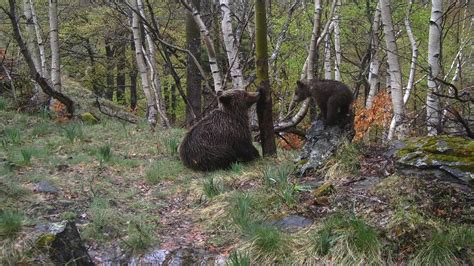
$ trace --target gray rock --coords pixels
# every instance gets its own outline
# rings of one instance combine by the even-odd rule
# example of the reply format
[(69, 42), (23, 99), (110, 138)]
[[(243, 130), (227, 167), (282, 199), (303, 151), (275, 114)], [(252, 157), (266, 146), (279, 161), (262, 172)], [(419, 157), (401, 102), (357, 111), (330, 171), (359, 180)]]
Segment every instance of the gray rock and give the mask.
[(59, 192), (58, 188), (57, 188), (48, 181), (46, 180), (42, 180), (37, 184), (35, 188), (35, 192), (46, 193), (50, 193), (55, 194), (59, 193)]
[(296, 230), (310, 226), (313, 222), (314, 221), (308, 218), (296, 215), (289, 215), (279, 220), (271, 222), (270, 224), (282, 230), (290, 231), (292, 232)]

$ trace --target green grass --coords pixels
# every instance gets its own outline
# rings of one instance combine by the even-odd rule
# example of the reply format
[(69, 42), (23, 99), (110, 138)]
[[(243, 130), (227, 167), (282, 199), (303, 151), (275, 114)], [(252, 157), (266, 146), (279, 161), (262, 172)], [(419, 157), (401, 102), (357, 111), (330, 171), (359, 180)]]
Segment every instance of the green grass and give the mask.
[(203, 191), (205, 195), (209, 198), (212, 198), (222, 193), (224, 190), (223, 184), (218, 180), (216, 180), (216, 178), (212, 176), (210, 177), (208, 177), (203, 183)]
[(88, 239), (105, 240), (113, 238), (120, 236), (121, 230), (125, 223), (123, 219), (124, 218), (117, 209), (114, 208), (109, 205), (109, 200), (104, 198), (95, 198), (91, 204), (88, 212), (90, 216), (90, 223), (86, 227), (84, 231), (84, 236)]
[(0, 110), (2, 111), (6, 109), (7, 107), (7, 101), (2, 97), (0, 97)]
[(149, 225), (144, 222), (146, 219), (143, 217), (137, 217), (129, 222), (127, 229), (127, 236), (126, 240), (123, 240), (127, 249), (133, 253), (137, 253), (142, 252), (149, 248), (151, 246), (157, 241), (154, 236), (154, 226)]
[(254, 198), (250, 194), (246, 193), (239, 193), (232, 201), (232, 205), (230, 209), (230, 215), (233, 222), (235, 224), (244, 232), (248, 232), (252, 231), (252, 226), (253, 222), (251, 214), (252, 208), (254, 204)]
[(23, 148), (25, 149), (21, 149), (20, 151), (22, 158), (22, 163), (25, 165), (29, 165), (31, 164), (31, 160), (33, 156), (34, 155), (38, 154), (38, 150), (34, 148)]
[(16, 200), (28, 194), (29, 191), (25, 190), (18, 182), (13, 176), (7, 176), (0, 177), (0, 199), (3, 197), (7, 197)]
[(173, 180), (184, 170), (184, 166), (178, 161), (172, 160), (160, 160), (153, 163), (147, 170), (145, 174), (145, 177), (148, 183), (152, 184), (156, 184), (163, 180)]
[(241, 163), (237, 162), (231, 165), (230, 171), (233, 173), (237, 174), (241, 174), (243, 169), (243, 165)]
[(474, 228), (465, 226), (467, 227), (459, 227), (444, 231), (440, 231), (438, 230), (433, 233), (430, 239), (427, 240), (417, 252), (412, 260), (410, 260), (409, 265), (415, 266), (420, 265), (433, 265), (437, 266), (446, 265), (463, 265), (462, 261), (468, 262), (469, 260), (472, 264), (474, 257)]
[(374, 265), (383, 264), (382, 251), (382, 246), (378, 238), (377, 232), (373, 228), (366, 224), (364, 220), (339, 214), (335, 214), (326, 219), (313, 238), (313, 247), (317, 254), (321, 256), (330, 255), (336, 264), (352, 264), (350, 263), (365, 265), (363, 264)]
[(103, 146), (99, 147), (99, 148), (97, 151), (97, 156), (101, 164), (105, 162), (109, 162), (110, 161), (112, 157), (112, 153), (111, 146), (110, 144), (106, 144)]
[(21, 136), (20, 129), (19, 129), (15, 127), (10, 127), (12, 128), (7, 128), (4, 130), (4, 134), (7, 139), (13, 144), (20, 144), (21, 142)]
[(236, 252), (238, 251), (233, 251), (229, 256), (228, 260), (226, 263), (227, 266), (250, 266), (250, 259), (248, 255), (249, 254), (244, 253)]
[(276, 255), (280, 257), (287, 255), (289, 251), (289, 237), (284, 233), (280, 231), (277, 228), (265, 225), (257, 225), (252, 237), (252, 244), (258, 257), (262, 257), (270, 255)]
[(289, 179), (293, 171), (293, 165), (287, 164), (283, 164), (277, 167), (269, 166), (264, 170), (263, 175), (264, 183), (274, 191), (282, 200), (287, 206), (292, 207), (297, 203), (297, 197), (298, 187), (290, 182)]
[(72, 122), (68, 124), (63, 128), (64, 134), (64, 136), (68, 139), (70, 143), (73, 143), (76, 139), (80, 139), (80, 140), (84, 138), (83, 126), (82, 123), (80, 123)]
[(21, 232), (23, 221), (23, 215), (15, 211), (7, 210), (3, 210), (5, 211), (0, 212), (0, 238), (11, 238), (15, 236), (20, 230)]
[(36, 137), (40, 137), (44, 136), (53, 131), (51, 127), (53, 127), (54, 126), (50, 124), (45, 122), (41, 122), (39, 123), (34, 125), (32, 130), (31, 133), (32, 135)]
[(180, 141), (178, 138), (174, 137), (168, 137), (170, 138), (165, 138), (165, 143), (167, 150), (170, 155), (174, 157), (178, 155), (178, 147), (180, 143)]

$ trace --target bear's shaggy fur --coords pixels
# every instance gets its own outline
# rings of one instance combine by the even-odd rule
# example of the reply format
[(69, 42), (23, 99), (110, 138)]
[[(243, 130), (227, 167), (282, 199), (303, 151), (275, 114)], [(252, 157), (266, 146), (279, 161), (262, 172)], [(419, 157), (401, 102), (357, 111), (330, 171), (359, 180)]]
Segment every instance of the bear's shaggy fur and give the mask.
[(334, 125), (341, 121), (349, 113), (351, 102), (352, 104), (353, 98), (352, 93), (348, 86), (341, 82), (333, 80), (308, 80), (304, 79), (297, 82), (297, 86), (295, 92), (295, 101), (302, 101), (309, 97), (313, 97), (315, 100), (320, 110), (319, 118), (323, 120), (326, 125)]
[(194, 170), (209, 171), (228, 168), (232, 163), (250, 161), (259, 157), (257, 149), (253, 146), (249, 126), (248, 110), (251, 105), (257, 102), (259, 97), (257, 93), (252, 93), (241, 90), (229, 90), (222, 93), (218, 94), (218, 108), (204, 118), (191, 128), (184, 138), (179, 148), (179, 152), (180, 158), (184, 165)]

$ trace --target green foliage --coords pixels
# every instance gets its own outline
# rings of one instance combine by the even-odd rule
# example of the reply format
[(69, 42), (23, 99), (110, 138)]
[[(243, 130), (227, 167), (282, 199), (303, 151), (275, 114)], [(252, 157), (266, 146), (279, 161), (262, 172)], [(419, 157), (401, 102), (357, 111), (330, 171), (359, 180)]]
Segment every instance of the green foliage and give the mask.
[(84, 135), (82, 123), (77, 123), (71, 122), (73, 123), (70, 123), (63, 128), (64, 132), (64, 136), (72, 143), (77, 139), (83, 139)]
[(212, 177), (208, 177), (203, 183), (203, 189), (204, 193), (208, 198), (212, 198), (220, 194), (224, 191), (224, 188), (222, 183), (211, 176)]
[(7, 108), (7, 104), (6, 100), (2, 97), (0, 97), (0, 111), (2, 111), (6, 109)]
[(44, 136), (53, 130), (51, 130), (51, 125), (47, 123), (43, 122), (41, 122), (39, 123), (34, 125), (32, 130), (31, 133), (32, 135), (36, 137), (40, 137)]
[(429, 240), (419, 249), (414, 258), (410, 261), (409, 265), (434, 265), (438, 266), (445, 265), (459, 265), (464, 264), (460, 261), (462, 257), (467, 257), (467, 261), (474, 259), (474, 249), (473, 245), (474, 241), (474, 229), (471, 227), (459, 227), (444, 231), (438, 231), (434, 232)]
[(366, 224), (364, 220), (353, 217), (349, 217), (339, 214), (335, 214), (325, 220), (321, 227), (316, 233), (313, 239), (314, 250), (321, 256), (332, 255), (337, 264), (345, 264), (353, 262), (364, 264), (376, 264), (382, 262), (381, 253), (382, 247), (378, 239), (377, 232), (371, 227)]
[(105, 144), (105, 145), (100, 147), (97, 152), (97, 155), (99, 160), (101, 164), (105, 162), (109, 162), (110, 161), (112, 157), (112, 153), (111, 146), (110, 144)]
[(282, 199), (284, 203), (291, 207), (297, 202), (297, 193), (298, 187), (295, 185), (289, 182), (289, 178), (293, 170), (293, 166), (289, 164), (283, 164), (277, 167), (271, 166), (266, 169), (263, 174), (264, 178), (265, 184), (273, 189), (276, 194)]
[(171, 156), (177, 156), (178, 153), (179, 139), (175, 137), (169, 137), (171, 138), (166, 138), (165, 141), (166, 147), (168, 151)]
[(252, 245), (256, 248), (258, 252), (261, 252), (265, 254), (273, 254), (281, 256), (287, 254), (289, 250), (289, 240), (287, 236), (276, 228), (274, 227), (263, 225), (258, 225), (255, 229), (252, 239)]
[(0, 199), (4, 196), (6, 196), (13, 199), (17, 199), (24, 196), (24, 195), (28, 194), (28, 191), (26, 190), (14, 180), (12, 179), (15, 177), (7, 176), (3, 176), (5, 177), (0, 177)]
[(21, 149), (20, 151), (23, 161), (21, 162), (25, 165), (30, 165), (33, 155), (37, 154), (39, 152), (36, 149), (32, 148), (23, 148), (25, 149)]
[(120, 230), (123, 224), (122, 215), (121, 217), (119, 211), (109, 206), (108, 200), (104, 198), (94, 198), (93, 202), (92, 202), (88, 212), (90, 214), (90, 218), (91, 222), (86, 226), (84, 233), (85, 237), (88, 238), (99, 240), (111, 238), (119, 236)]
[(180, 162), (172, 160), (159, 160), (154, 163), (150, 166), (146, 172), (145, 177), (147, 181), (151, 184), (155, 184), (162, 180), (172, 180), (176, 178), (179, 173), (183, 171), (183, 166)]
[(229, 256), (228, 260), (226, 263), (227, 266), (250, 266), (250, 259), (248, 255), (248, 254), (245, 253), (243, 254), (237, 251), (233, 251)]
[(12, 128), (7, 128), (4, 130), (4, 134), (7, 139), (9, 139), (12, 144), (20, 144), (21, 140), (21, 136), (20, 129), (19, 129), (15, 127), (10, 127)]
[(230, 215), (233, 223), (240, 227), (244, 232), (248, 232), (252, 230), (253, 221), (251, 215), (251, 208), (254, 203), (254, 199), (250, 194), (246, 193), (239, 193), (232, 201), (233, 203), (230, 209)]
[(73, 220), (75, 220), (77, 216), (76, 213), (68, 211), (61, 213), (60, 216), (61, 220), (75, 221)]
[(154, 235), (154, 227), (144, 222), (145, 221), (144, 217), (137, 217), (129, 222), (127, 230), (128, 235), (126, 240), (124, 240), (127, 247), (131, 252), (135, 253), (144, 251), (152, 245), (157, 240), (153, 237)]
[(23, 219), (23, 215), (15, 211), (9, 210), (5, 210), (0, 212), (0, 238), (11, 238), (15, 236), (22, 228)]
[(230, 169), (233, 173), (238, 174), (240, 174), (241, 173), (243, 169), (243, 165), (241, 163), (237, 162), (232, 164)]
[(362, 154), (360, 144), (356, 143), (345, 142), (341, 148), (340, 148), (336, 154), (335, 159), (338, 163), (338, 168), (343, 171), (350, 173), (356, 173), (360, 168), (360, 158)]

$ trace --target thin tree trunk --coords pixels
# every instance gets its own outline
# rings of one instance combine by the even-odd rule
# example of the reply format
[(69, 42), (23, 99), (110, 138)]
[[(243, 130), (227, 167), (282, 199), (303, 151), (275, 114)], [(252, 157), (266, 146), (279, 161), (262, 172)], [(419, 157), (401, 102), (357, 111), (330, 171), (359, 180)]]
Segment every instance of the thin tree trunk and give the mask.
[(340, 19), (339, 12), (339, 8), (341, 5), (341, 1), (337, 0), (336, 3), (334, 21), (333, 19), (334, 31), (334, 44), (335, 56), (334, 79), (340, 81), (341, 79), (340, 69), (341, 61), (341, 57), (340, 36), (340, 30), (339, 23)]
[(59, 42), (58, 31), (58, 25), (57, 4), (57, 0), (49, 0), (49, 15), (50, 33), (51, 59), (51, 80), (53, 87), (55, 91), (60, 91), (62, 90), (61, 86), (60, 65)]
[(404, 106), (407, 103), (414, 85), (418, 53), (418, 49), (415, 37), (413, 33), (409, 17), (410, 17), (412, 8), (414, 1), (415, 0), (409, 0), (409, 4), (410, 6), (404, 21), (408, 37), (409, 37), (410, 42), (412, 50), (412, 56), (410, 68), (409, 76), (403, 99)]
[(126, 85), (126, 77), (125, 73), (126, 63), (126, 43), (121, 42), (118, 49), (117, 54), (117, 59), (116, 72), (117, 70), (116, 79), (116, 94), (117, 102), (121, 104), (125, 104), (125, 99), (124, 97)]
[[(388, 0), (380, 0), (381, 14), (385, 37), (387, 53), (387, 59), (391, 83), (391, 93), (394, 115), (392, 122), (389, 129), (388, 140), (393, 139), (396, 130), (403, 114), (403, 109), (402, 78), (400, 65), (399, 63), (398, 50), (395, 38), (391, 14), (390, 1)], [(399, 131), (400, 137), (403, 132)]]
[(427, 118), (427, 128), (429, 136), (437, 135), (440, 124), (440, 105), (439, 98), (435, 94), (439, 92), (440, 86), (436, 79), (441, 72), (441, 52), (442, 22), (443, 17), (442, 4), (442, 0), (432, 0), (431, 16), (429, 24), (428, 57), (429, 70), (428, 81), (428, 88), (429, 90), (427, 94), (426, 104)]
[(106, 36), (104, 39), (105, 46), (106, 62), (107, 67), (106, 72), (106, 83), (105, 98), (109, 100), (113, 100), (114, 89), (115, 87), (113, 75), (114, 65), (113, 63), (114, 59), (114, 55), (109, 38)]
[(313, 25), (312, 34), (309, 52), (308, 59), (307, 69), (307, 73), (306, 74), (308, 79), (310, 80), (314, 78), (315, 70), (314, 71), (315, 64), (317, 60), (316, 59), (318, 55), (318, 51), (317, 40), (319, 36), (319, 32), (321, 17), (321, 11), (322, 9), (321, 4), (321, 0), (315, 0), (314, 3), (315, 8), (314, 13), (314, 18)]
[(380, 64), (378, 55), (379, 41), (379, 34), (380, 34), (379, 30), (381, 13), (380, 6), (380, 2), (378, 2), (374, 16), (372, 27), (371, 46), (371, 60), (369, 70), (369, 74), (368, 78), (370, 87), (366, 103), (366, 108), (372, 108), (373, 100), (375, 96), (380, 84), (378, 75)]
[(325, 37), (324, 56), (324, 78), (327, 79), (331, 79), (332, 77), (331, 55), (330, 35), (331, 34), (327, 34)]
[[(148, 122), (152, 127), (156, 126), (157, 120), (157, 111), (154, 98), (151, 90), (147, 67), (144, 57), (142, 46), (142, 38), (140, 29), (139, 16), (136, 12), (132, 12), (132, 30), (135, 48), (135, 55), (137, 63), (137, 68), (140, 75), (142, 86), (145, 96), (147, 103), (147, 118)], [(132, 5), (135, 10), (139, 10), (136, 0), (132, 0)]]
[[(197, 65), (193, 62), (193, 58), (188, 54), (187, 58), (186, 75), (186, 93), (189, 105), (186, 105), (186, 124), (189, 125), (201, 114), (202, 99), (201, 90), (201, 82), (202, 78), (198, 69)], [(201, 56), (201, 49), (200, 30), (192, 15), (188, 12), (186, 15), (186, 38), (187, 48), (198, 61)], [(193, 4), (196, 9), (200, 10), (200, 0), (193, 0)]]
[(32, 0), (28, 0), (29, 6), (30, 6), (31, 14), (32, 17), (35, 30), (36, 38), (38, 46), (40, 59), (41, 68), (41, 72), (40, 72), (43, 77), (47, 77), (49, 76), (47, 68), (46, 56), (45, 51), (44, 44), (39, 24), (37, 18), (34, 6)]
[(242, 69), (239, 56), (237, 42), (233, 32), (232, 23), (231, 11), (230, 9), (229, 0), (220, 0), (220, 9), (222, 13), (221, 27), (223, 35), (224, 43), (229, 65), (230, 73), (232, 80), (232, 89), (243, 89), (243, 80)]
[(9, 13), (4, 7), (0, 7), (8, 16), (11, 22), (13, 29), (14, 37), (27, 64), (30, 72), (30, 77), (36, 81), (40, 86), (45, 94), (46, 94), (64, 104), (70, 116), (73, 116), (75, 111), (74, 102), (67, 96), (56, 90), (48, 83), (46, 79), (39, 74), (36, 68), (29, 52), (26, 44), (22, 36), (18, 23), (18, 18), (16, 12), (15, 0), (9, 0), (9, 6), (10, 8)]
[(272, 106), (272, 96), (268, 73), (267, 29), (266, 14), (265, 0), (255, 0), (256, 49), (256, 63), (257, 85), (259, 89), (260, 97), (257, 103), (257, 113), (259, 124), (261, 142), (263, 155), (266, 156), (276, 155), (277, 151), (276, 149), (275, 136), (273, 127)]
[[(147, 59), (149, 74), (151, 81), (151, 85), (154, 95), (156, 107), (162, 121), (163, 126), (170, 127), (170, 123), (166, 115), (166, 111), (162, 103), (161, 88), (161, 82), (158, 71), (158, 67), (156, 63), (156, 46), (152, 39), (150, 35), (150, 30), (148, 26), (144, 25), (145, 32), (145, 36), (148, 46), (148, 50), (145, 55), (146, 60)], [(142, 18), (145, 18), (144, 8), (143, 5), (142, 0), (137, 0), (138, 10)]]
[(190, 13), (191, 12), (196, 23), (200, 27), (201, 37), (203, 38), (207, 48), (209, 62), (212, 75), (214, 82), (214, 90), (217, 92), (222, 90), (222, 77), (217, 61), (215, 48), (209, 32), (200, 15), (196, 8), (191, 5), (185, 0), (181, 0), (182, 3)]

